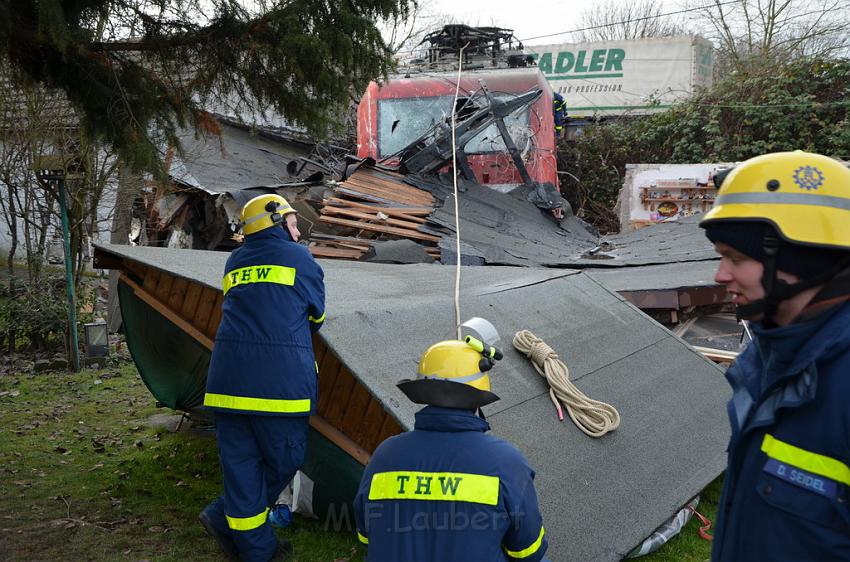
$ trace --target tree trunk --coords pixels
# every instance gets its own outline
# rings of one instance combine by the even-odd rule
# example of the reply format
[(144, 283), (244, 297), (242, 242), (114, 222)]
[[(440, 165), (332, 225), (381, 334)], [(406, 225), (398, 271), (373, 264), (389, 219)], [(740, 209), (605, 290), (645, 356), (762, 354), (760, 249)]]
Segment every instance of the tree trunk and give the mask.
[[(128, 245), (133, 205), (135, 200), (142, 190), (143, 180), (141, 176), (133, 172), (126, 166), (120, 166), (118, 180), (118, 187), (110, 239), (111, 244)], [(118, 271), (112, 270), (110, 274), (108, 311), (108, 328), (111, 333), (117, 332), (121, 327), (122, 321), (118, 298)]]
[(11, 239), (10, 242), (10, 249), (7, 260), (7, 270), (10, 276), (14, 276), (14, 258), (19, 242), (18, 238), (16, 209), (15, 204), (15, 200), (13, 192), (13, 187), (11, 183), (7, 183), (7, 190), (8, 198), (6, 222), (9, 227)]

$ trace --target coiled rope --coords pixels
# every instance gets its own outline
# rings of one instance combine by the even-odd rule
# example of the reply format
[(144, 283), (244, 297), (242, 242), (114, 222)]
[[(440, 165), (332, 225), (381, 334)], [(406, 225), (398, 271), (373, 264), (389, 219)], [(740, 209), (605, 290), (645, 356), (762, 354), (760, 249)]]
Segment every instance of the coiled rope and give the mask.
[(590, 437), (600, 437), (618, 428), (620, 421), (620, 416), (616, 408), (606, 403), (589, 398), (576, 387), (569, 379), (569, 370), (551, 347), (528, 330), (521, 330), (514, 335), (513, 344), (516, 349), (529, 357), (538, 373), (545, 377), (550, 387), (549, 395), (562, 420), (561, 402), (566, 408), (569, 416), (578, 428)]

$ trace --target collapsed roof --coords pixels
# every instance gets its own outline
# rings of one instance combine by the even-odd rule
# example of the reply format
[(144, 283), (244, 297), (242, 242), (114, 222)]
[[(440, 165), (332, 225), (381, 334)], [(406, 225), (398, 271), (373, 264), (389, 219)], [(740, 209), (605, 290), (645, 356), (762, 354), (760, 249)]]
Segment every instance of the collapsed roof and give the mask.
[[(721, 370), (585, 273), (561, 268), (463, 267), (462, 302), (464, 316), (484, 316), (500, 330), (505, 357), (493, 373), (493, 386), (502, 400), (484, 409), (495, 433), (515, 443), (537, 471), (537, 485), (554, 559), (618, 560), (720, 473), (724, 465), (728, 426), (723, 405), (729, 395)], [(320, 359), (320, 392), (334, 394), (319, 415), (338, 420), (337, 431), (350, 434), (363, 431), (361, 422), (346, 423), (348, 410), (372, 397), (398, 422), (400, 429), (411, 429), (415, 407), (394, 385), (414, 372), (419, 354), (435, 341), (452, 337), (454, 324), (451, 297), (454, 269), (430, 265), (391, 265), (325, 260), (328, 317), (319, 339), (354, 377), (356, 382), (322, 387), (327, 363)], [(145, 313), (149, 321), (164, 313), (176, 317), (190, 308), (208, 335), (214, 331), (220, 311), (219, 284), (227, 253), (119, 246), (102, 246), (97, 249), (99, 260), (124, 271), (122, 304), (141, 295), (155, 305)], [(588, 396), (614, 404), (622, 416), (621, 428), (599, 440), (590, 439), (569, 423), (557, 421), (543, 380), (524, 357), (507, 343), (520, 329), (528, 329), (551, 345), (570, 368), (570, 377)], [(145, 323), (127, 333), (133, 356), (146, 356), (140, 346), (150, 345), (159, 333), (139, 333)], [(203, 384), (203, 378), (175, 381), (173, 368), (160, 375), (183, 389)], [(211, 300), (199, 299), (194, 285), (208, 290)], [(202, 364), (203, 347), (196, 348), (191, 363)], [(315, 485), (320, 489), (327, 484), (319, 475)], [(131, 280), (147, 268), (147, 278)], [(191, 293), (197, 306), (186, 307)]]

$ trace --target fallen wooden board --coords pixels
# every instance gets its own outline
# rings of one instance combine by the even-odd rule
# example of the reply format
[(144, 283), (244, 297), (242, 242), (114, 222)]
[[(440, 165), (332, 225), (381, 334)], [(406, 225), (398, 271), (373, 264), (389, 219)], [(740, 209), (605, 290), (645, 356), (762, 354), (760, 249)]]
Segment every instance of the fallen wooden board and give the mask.
[(417, 215), (426, 216), (433, 212), (433, 207), (408, 207), (404, 206), (400, 207), (380, 207), (359, 202), (335, 197), (329, 197), (323, 201), (323, 205), (331, 205), (336, 204), (368, 209), (373, 210), (379, 210), (387, 214), (399, 213), (406, 215)]
[(384, 233), (409, 238), (433, 242), (437, 242), (441, 239), (440, 237), (400, 228), (375, 224), (365, 223), (322, 215), (319, 221), (328, 223), (351, 227), (357, 229)]
[(707, 358), (715, 362), (731, 362), (738, 358), (739, 353), (717, 349), (699, 346), (693, 346), (695, 350)]
[[(348, 209), (340, 207), (332, 207), (326, 206), (321, 209), (322, 215), (330, 214), (347, 216), (381, 224), (385, 224), (402, 228), (408, 228), (414, 230), (418, 229), (419, 223), (415, 222), (407, 221), (389, 217), (385, 218), (381, 218), (375, 214), (367, 213), (358, 210)], [(422, 218), (422, 223), (426, 222)]]

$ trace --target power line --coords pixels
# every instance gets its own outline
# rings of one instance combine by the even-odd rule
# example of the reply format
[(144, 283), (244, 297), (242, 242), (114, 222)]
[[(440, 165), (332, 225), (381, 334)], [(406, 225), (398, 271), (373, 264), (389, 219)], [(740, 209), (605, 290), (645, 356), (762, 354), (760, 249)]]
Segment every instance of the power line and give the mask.
[[(602, 24), (569, 30), (522, 39), (517, 39), (521, 42), (524, 42), (543, 38), (569, 34), (605, 28), (613, 26), (647, 20), (656, 19), (673, 15), (697, 11), (739, 3), (741, 0), (728, 0), (723, 2), (702, 6), (636, 18)], [(414, 53), (419, 51), (415, 48), (396, 51), (395, 55)]]
[(709, 5), (702, 6), (657, 14), (637, 18), (633, 18), (620, 21), (574, 29), (570, 30), (521, 39), (519, 41), (524, 42), (543, 38), (575, 33), (625, 24), (654, 19), (658, 19), (662, 17), (703, 10), (716, 7), (739, 3), (741, 0), (728, 0), (724, 2), (719, 2)]

